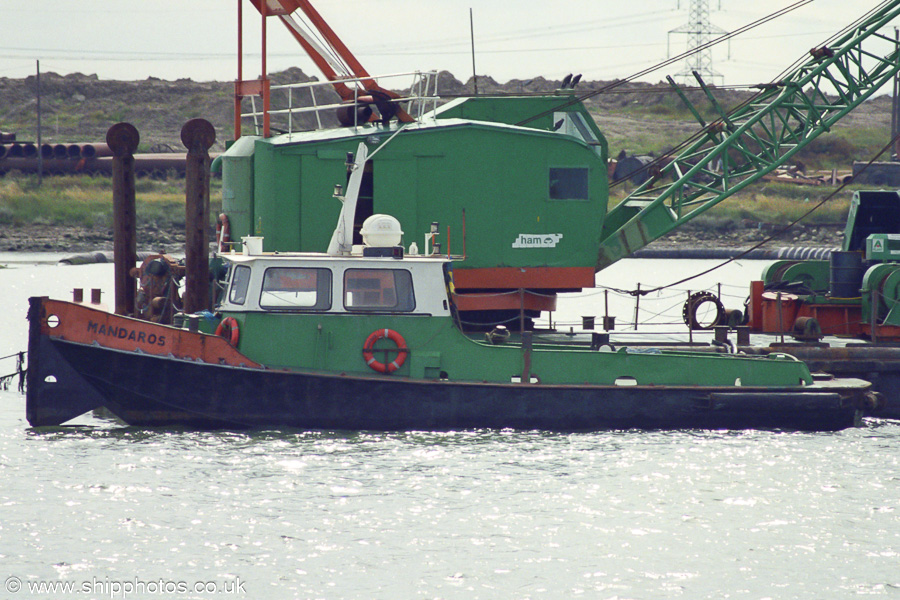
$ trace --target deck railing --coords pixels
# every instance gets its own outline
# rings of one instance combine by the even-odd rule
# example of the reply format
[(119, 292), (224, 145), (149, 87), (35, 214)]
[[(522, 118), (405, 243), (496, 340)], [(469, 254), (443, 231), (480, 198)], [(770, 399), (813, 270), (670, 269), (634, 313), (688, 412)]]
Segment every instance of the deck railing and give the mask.
[[(267, 112), (270, 118), (275, 118), (278, 127), (272, 126), (280, 133), (289, 133), (334, 127), (336, 109), (373, 104), (367, 101), (361, 101), (360, 97), (368, 96), (368, 91), (362, 87), (362, 82), (375, 80), (386, 89), (404, 89), (400, 98), (391, 99), (391, 102), (400, 104), (409, 115), (418, 120), (433, 112), (439, 101), (437, 71), (416, 71), (358, 78), (348, 78), (335, 81), (313, 81), (302, 83), (270, 85), (270, 107)], [(251, 119), (256, 135), (263, 135), (263, 125), (266, 111), (257, 107), (257, 96), (250, 95), (251, 111), (241, 113), (242, 122)], [(341, 102), (333, 87), (333, 83), (344, 83), (354, 90), (354, 98), (347, 102)], [(352, 127), (359, 127), (365, 123), (357, 122), (358, 111), (351, 110), (354, 120)], [(296, 118), (311, 113), (315, 120)], [(390, 85), (402, 82), (404, 78), (409, 82), (406, 86)]]

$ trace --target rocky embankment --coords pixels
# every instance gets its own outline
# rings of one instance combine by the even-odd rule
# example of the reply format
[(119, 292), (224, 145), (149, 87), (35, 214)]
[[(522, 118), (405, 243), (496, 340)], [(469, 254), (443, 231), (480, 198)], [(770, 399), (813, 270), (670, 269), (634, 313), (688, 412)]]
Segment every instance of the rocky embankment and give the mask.
[(689, 223), (655, 242), (650, 246), (656, 248), (673, 247), (692, 248), (751, 248), (762, 242), (764, 248), (797, 247), (840, 247), (843, 240), (844, 225), (796, 225), (781, 233), (782, 226), (765, 223), (746, 222), (737, 224), (730, 223), (713, 227), (699, 223)]
[[(74, 252), (111, 251), (113, 247), (113, 231), (108, 228), (94, 228), (33, 224), (9, 228), (0, 228), (0, 252)], [(772, 224), (746, 223), (710, 226), (702, 223), (690, 223), (653, 243), (650, 247), (659, 248), (677, 246), (681, 248), (749, 248), (777, 233), (778, 228)], [(831, 225), (827, 226), (796, 226), (780, 236), (767, 242), (763, 247), (772, 248), (796, 246), (837, 247), (841, 245), (843, 226)], [(137, 249), (142, 252), (164, 252), (172, 254), (183, 253), (185, 232), (181, 230), (162, 230), (151, 224), (137, 228)], [(209, 236), (212, 242), (213, 236), (212, 229)]]
[[(113, 250), (113, 230), (106, 228), (94, 228), (32, 224), (8, 228), (0, 228), (0, 252), (76, 252), (109, 251)], [(185, 238), (185, 231), (164, 231), (150, 225), (137, 228), (137, 244), (139, 252), (163, 252), (173, 254), (183, 253)], [(214, 237), (211, 231), (210, 240)]]

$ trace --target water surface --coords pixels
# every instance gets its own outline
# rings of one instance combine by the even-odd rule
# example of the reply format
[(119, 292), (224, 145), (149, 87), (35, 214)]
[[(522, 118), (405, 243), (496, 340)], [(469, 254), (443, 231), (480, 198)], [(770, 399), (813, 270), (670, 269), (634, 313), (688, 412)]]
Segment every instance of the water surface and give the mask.
[[(24, 420), (24, 398), (13, 391), (0, 391), (0, 597), (8, 598), (383, 598), (524, 599), (585, 597), (610, 599), (709, 598), (900, 598), (900, 423), (870, 420), (863, 427), (820, 434), (745, 431), (607, 432), (591, 434), (492, 431), (386, 434), (299, 431), (203, 432), (130, 429), (100, 418), (85, 416), (73, 427), (32, 430)], [(72, 287), (112, 289), (110, 265), (78, 267), (18, 264), (0, 270), (8, 308), (0, 323), (0, 356), (25, 348), (27, 295), (38, 293), (67, 298)], [(40, 594), (35, 585), (66, 581), (88, 592)], [(627, 276), (660, 268), (659, 261), (628, 261)], [(669, 260), (661, 277), (673, 272)]]

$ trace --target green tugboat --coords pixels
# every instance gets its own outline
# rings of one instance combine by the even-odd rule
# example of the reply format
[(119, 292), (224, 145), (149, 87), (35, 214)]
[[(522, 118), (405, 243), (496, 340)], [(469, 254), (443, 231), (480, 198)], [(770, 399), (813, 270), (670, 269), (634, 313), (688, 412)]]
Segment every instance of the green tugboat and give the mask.
[(579, 347), (542, 340), (526, 332), (507, 340), (501, 328), (478, 341), (462, 333), (453, 301), (451, 261), (441, 256), (404, 256), (399, 246), (363, 247), (347, 255), (296, 253), (225, 254), (230, 276), (219, 311), (218, 334), (196, 332), (109, 313), (83, 305), (40, 298), (31, 299), (27, 415), (32, 426), (57, 425), (94, 408), (105, 407), (130, 425), (211, 428), (278, 428), (376, 430), (441, 430), (479, 428), (509, 428), (571, 431), (640, 428), (776, 428), (796, 430), (835, 430), (855, 425), (862, 409), (874, 401), (865, 381), (812, 378), (806, 365), (782, 353), (764, 357), (636, 350), (600, 345)]
[[(151, 322), (78, 304), (33, 297), (30, 312), (28, 419), (33, 426), (58, 424), (102, 405), (130, 424), (202, 427), (279, 427), (394, 430), (403, 429), (511, 428), (565, 430), (624, 428), (773, 428), (833, 431), (856, 423), (862, 410), (878, 402), (864, 381), (812, 376), (806, 365), (783, 353), (759, 357), (615, 348), (599, 337), (589, 347), (564, 344), (531, 331), (530, 318), (554, 308), (557, 294), (594, 286), (595, 272), (656, 239), (772, 170), (889, 80), (898, 69), (896, 46), (870, 70), (846, 67), (869, 49), (878, 29), (900, 13), (899, 1), (868, 15), (787, 78), (763, 90), (755, 101), (705, 127), (702, 135), (615, 208), (607, 209), (607, 144), (572, 87), (544, 97), (464, 98), (437, 107), (437, 73), (416, 73), (406, 92), (391, 92), (364, 71), (305, 0), (280, 0), (276, 11), (267, 2), (254, 2), (263, 15), (281, 18), (315, 58), (338, 95), (329, 106), (312, 84), (275, 87), (266, 79), (236, 82), (236, 140), (212, 167), (222, 171), (224, 215), (220, 216), (218, 238), (222, 293), (213, 319), (195, 331), (154, 322), (177, 304), (176, 296), (146, 290)], [(298, 10), (306, 14), (350, 71), (342, 73), (291, 24)], [(241, 99), (254, 94), (261, 98), (258, 135), (242, 135)], [(273, 96), (312, 93), (313, 108), (272, 107)], [(161, 258), (141, 271), (163, 277), (171, 267)], [(305, 113), (318, 116), (312, 131), (293, 130)], [(839, 96), (829, 98), (819, 91), (826, 81), (842, 87)], [(340, 126), (322, 127), (323, 114), (335, 114)], [(286, 120), (286, 131), (273, 136), (273, 118)]]

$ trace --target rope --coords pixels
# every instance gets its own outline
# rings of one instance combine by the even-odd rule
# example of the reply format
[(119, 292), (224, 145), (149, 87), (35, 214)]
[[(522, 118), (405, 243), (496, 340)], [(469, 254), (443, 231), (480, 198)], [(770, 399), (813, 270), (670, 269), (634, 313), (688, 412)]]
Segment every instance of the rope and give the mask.
[(17, 358), (16, 371), (8, 375), (0, 376), (0, 389), (8, 390), (10, 381), (17, 376), (19, 377), (18, 386), (19, 393), (23, 393), (25, 386), (25, 375), (28, 370), (24, 368), (26, 351), (22, 351), (16, 354), (4, 357), (4, 359), (13, 357)]
[[(636, 170), (628, 177), (608, 184), (610, 189), (623, 185), (634, 176), (657, 168), (669, 159), (676, 156), (681, 150), (708, 134), (705, 127), (701, 129), (668, 151)], [(785, 77), (800, 68), (809, 58), (803, 55), (773, 79), (771, 84), (759, 84), (746, 87), (756, 88), (760, 91), (731, 109), (731, 113), (738, 111), (752, 103), (770, 87), (779, 84)], [(869, 20), (870, 16), (890, 5), (891, 0), (887, 0), (874, 8), (845, 28), (827, 39), (823, 44), (825, 48), (832, 42)], [(715, 39), (709, 46), (729, 38), (724, 37)], [(782, 10), (787, 11), (793, 10), (800, 6), (794, 5)], [(775, 13), (763, 19), (775, 19)], [(750, 24), (746, 28), (752, 28), (758, 25)], [(728, 87), (723, 86), (717, 89), (729, 89)], [(731, 89), (736, 89), (742, 86), (733, 86)], [(619, 81), (610, 85), (620, 85)], [(602, 88), (597, 93), (603, 93), (604, 89)], [(741, 30), (737, 31), (728, 35), (733, 35)], [(630, 81), (631, 78), (622, 81)], [(696, 88), (684, 88), (690, 90)]]
[(626, 78), (615, 81), (601, 88), (576, 97), (554, 108), (542, 112), (516, 123), (516, 125), (521, 126), (535, 120), (614, 89), (634, 80), (674, 63), (694, 54), (705, 50), (764, 24), (812, 2), (812, 0), (801, 0), (795, 3), (721, 36), (709, 42), (633, 74)]
[[(781, 236), (801, 221), (817, 210), (845, 189), (851, 183), (847, 182), (842, 184), (831, 193), (804, 213), (799, 217), (748, 249), (733, 257), (728, 259), (721, 263), (703, 271), (669, 284), (648, 289), (632, 290), (615, 290), (621, 293), (633, 296), (644, 295), (666, 289), (679, 285), (715, 271), (731, 263), (739, 260), (754, 250)], [(878, 153), (865, 164), (859, 172), (864, 172), (886, 152), (891, 148), (900, 137), (900, 133), (893, 137)]]

